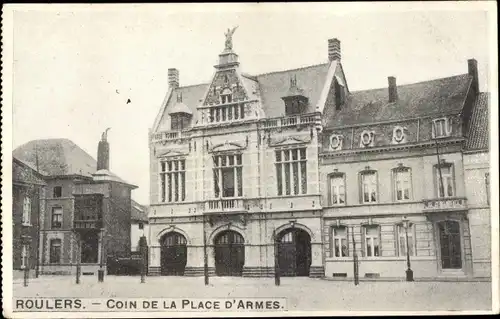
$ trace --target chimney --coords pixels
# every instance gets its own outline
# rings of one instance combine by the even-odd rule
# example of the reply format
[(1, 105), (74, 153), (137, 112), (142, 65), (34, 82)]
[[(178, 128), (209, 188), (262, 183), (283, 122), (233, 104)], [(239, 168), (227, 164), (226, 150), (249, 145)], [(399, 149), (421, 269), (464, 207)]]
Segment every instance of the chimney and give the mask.
[(471, 78), (472, 76), (472, 84), (471, 86), (474, 91), (475, 94), (477, 95), (479, 93), (479, 89), (478, 70), (477, 61), (474, 59), (469, 59), (468, 62), (468, 73)]
[(329, 61), (339, 61), (340, 63), (341, 57), (341, 53), (340, 42), (338, 39), (334, 38), (328, 40), (328, 57)]
[(98, 144), (97, 165), (97, 171), (104, 169), (109, 170), (109, 144), (107, 141), (107, 133), (109, 129), (109, 128), (104, 132), (103, 131), (102, 135), (101, 139)]
[(398, 100), (397, 87), (396, 82), (396, 78), (392, 76), (389, 76), (388, 79), (388, 87), (389, 103), (392, 103), (397, 101)]
[(172, 89), (177, 89), (179, 86), (179, 72), (177, 69), (173, 68), (169, 68), (168, 71), (168, 76), (169, 88)]

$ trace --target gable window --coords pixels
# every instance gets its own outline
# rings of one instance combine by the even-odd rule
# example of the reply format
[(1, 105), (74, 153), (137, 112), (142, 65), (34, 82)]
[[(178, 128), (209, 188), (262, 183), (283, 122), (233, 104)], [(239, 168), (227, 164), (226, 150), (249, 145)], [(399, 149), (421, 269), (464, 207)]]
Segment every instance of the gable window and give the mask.
[(341, 173), (337, 173), (336, 175), (335, 173), (330, 176), (330, 204), (333, 205), (341, 205), (345, 204), (345, 175)]
[(21, 255), (21, 269), (24, 269), (28, 267), (28, 246), (27, 244), (23, 244), (22, 246)]
[(335, 104), (336, 110), (341, 110), (343, 105), (345, 101), (345, 91), (343, 86), (336, 80), (335, 81)]
[(50, 241), (50, 251), (49, 262), (57, 264), (60, 263), (61, 259), (61, 240), (59, 239), (53, 239), (51, 240)]
[(363, 227), (364, 248), (365, 256), (370, 257), (375, 257), (380, 255), (380, 244), (379, 240), (380, 236), (380, 229), (378, 225), (367, 225)]
[(395, 200), (400, 201), (409, 200), (411, 196), (411, 172), (410, 168), (404, 167), (399, 167), (394, 169), (393, 170), (393, 175), (394, 183), (393, 181)]
[[(397, 227), (397, 243), (398, 247), (397, 252), (399, 256), (405, 256), (407, 255), (406, 250), (407, 245), (406, 240), (406, 230), (402, 224), (398, 224)], [(409, 254), (410, 256), (414, 256), (416, 251), (416, 244), (414, 238), (414, 228), (415, 228), (414, 224), (410, 223), (408, 227), (408, 248)]]
[(243, 102), (238, 104), (225, 106), (213, 107), (210, 108), (210, 112), (209, 119), (210, 123), (220, 122), (224, 122), (244, 119), (245, 115), (245, 108)]
[(332, 257), (346, 257), (349, 255), (348, 250), (348, 239), (347, 241), (348, 236), (347, 227), (343, 226), (339, 226), (341, 227), (333, 227), (332, 230), (332, 253)]
[(489, 173), (487, 173), (485, 174), (485, 178), (486, 196), (487, 204), (490, 205), (490, 177)]
[(361, 203), (372, 203), (377, 202), (378, 185), (377, 184), (377, 171), (365, 171), (360, 173), (360, 183)]
[(185, 173), (186, 168), (184, 159), (176, 159), (174, 160), (162, 161), (160, 165), (161, 194), (161, 202), (175, 202), (184, 201), (186, 193), (185, 190)]
[(222, 104), (231, 103), (232, 101), (232, 91), (228, 88), (224, 88), (220, 95), (220, 99)]
[(452, 131), (451, 119), (449, 118), (440, 118), (438, 119), (434, 119), (433, 121), (432, 130), (432, 134), (433, 138), (441, 138), (450, 136)]
[(242, 154), (230, 154), (228, 155), (217, 155), (213, 156), (214, 165), (213, 169), (214, 183), (214, 193), (216, 198), (223, 197), (239, 197), (243, 196), (242, 167), (243, 169), (242, 160)]
[(53, 229), (57, 229), (62, 228), (62, 217), (63, 209), (60, 207), (54, 207), (52, 208), (51, 223), (51, 228)]
[(277, 191), (278, 195), (290, 195), (307, 194), (307, 170), (306, 165), (307, 161), (306, 154), (306, 148), (295, 148), (291, 149), (275, 150), (276, 171), (277, 177)]
[(25, 197), (23, 201), (23, 209), (22, 220), (22, 224), (27, 226), (31, 225), (31, 200), (29, 197)]
[(62, 187), (60, 186), (55, 186), (53, 189), (53, 196), (54, 198), (58, 198), (62, 197)]
[(455, 196), (455, 190), (453, 168), (453, 164), (449, 163), (443, 163), (435, 166), (435, 175), (437, 195), (441, 198), (446, 197), (451, 197)]

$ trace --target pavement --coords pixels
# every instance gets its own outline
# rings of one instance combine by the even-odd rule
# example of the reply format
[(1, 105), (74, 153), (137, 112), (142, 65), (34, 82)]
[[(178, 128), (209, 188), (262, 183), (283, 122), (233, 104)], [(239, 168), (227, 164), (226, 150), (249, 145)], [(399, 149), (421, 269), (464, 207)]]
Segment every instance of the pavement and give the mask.
[(286, 309), (293, 311), (456, 311), (473, 310), (486, 311), (491, 310), (491, 282), (360, 282), (358, 286), (346, 281), (331, 281), (302, 277), (281, 277), (281, 286), (275, 286), (273, 278), (211, 277), (209, 285), (205, 286), (203, 277), (146, 277), (146, 283), (140, 283), (140, 276), (106, 276), (103, 283), (97, 283), (97, 276), (82, 276), (80, 284), (76, 285), (74, 276), (42, 276), (30, 280), (27, 287), (23, 287), (22, 280), (14, 280), (14, 297), (38, 297), (121, 298), (232, 298), (277, 297), (286, 298)]

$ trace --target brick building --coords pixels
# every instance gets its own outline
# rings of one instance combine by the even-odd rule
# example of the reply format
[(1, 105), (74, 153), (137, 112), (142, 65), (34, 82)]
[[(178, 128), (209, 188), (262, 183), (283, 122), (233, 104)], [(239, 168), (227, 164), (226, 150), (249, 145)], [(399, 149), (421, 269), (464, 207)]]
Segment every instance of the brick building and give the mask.
[(106, 267), (107, 256), (130, 256), (131, 190), (137, 187), (124, 181), (109, 171), (109, 146), (105, 132), (98, 146), (98, 162), (87, 153), (68, 139), (35, 140), (22, 145), (14, 150), (14, 155), (30, 163), (38, 162), (40, 169), (45, 172), (46, 194), (42, 199), (45, 204), (40, 217), (42, 221), (40, 229), (41, 242), (40, 249), (40, 269), (42, 274), (68, 274), (75, 271), (77, 263), (81, 262), (83, 274), (94, 274), (100, 266)]
[(36, 270), (37, 266), (38, 246), (39, 248), (40, 215), (43, 214), (44, 203), (41, 199), (44, 195), (46, 184), (41, 173), (34, 167), (14, 157), (13, 158), (12, 174), (13, 189), (12, 196), (13, 251), (12, 259), (15, 276), (21, 276), (20, 272), (27, 268), (31, 270)]
[(204, 269), (205, 247), (209, 273), (213, 275), (268, 276), (273, 274), (276, 254), (280, 274), (291, 276), (327, 276), (352, 277), (354, 245), (359, 259), (360, 275), (370, 277), (404, 277), (406, 266), (406, 228), (409, 234), (408, 245), (416, 277), (469, 276), (474, 275), (476, 244), (483, 250), (489, 247), (476, 230), (490, 227), (486, 217), (477, 221), (480, 225), (473, 230), (469, 224), (470, 214), (464, 182), (464, 146), (474, 122), (470, 120), (479, 95), (477, 61), (469, 60), (466, 74), (414, 84), (398, 86), (394, 77), (388, 77), (388, 88), (351, 92), (342, 67), (340, 43), (337, 39), (328, 39), (327, 63), (289, 70), (250, 76), (242, 72), (229, 34), (210, 83), (181, 87), (178, 69), (169, 69), (169, 88), (149, 135), (150, 157), (150, 274), (179, 275), (201, 275)]

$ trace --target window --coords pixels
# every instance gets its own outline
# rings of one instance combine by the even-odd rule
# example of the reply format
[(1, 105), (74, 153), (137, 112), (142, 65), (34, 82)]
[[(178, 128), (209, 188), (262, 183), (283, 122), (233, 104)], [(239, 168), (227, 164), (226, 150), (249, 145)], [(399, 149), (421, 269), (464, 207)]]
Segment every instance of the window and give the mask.
[(160, 173), (161, 185), (161, 202), (176, 202), (185, 200), (185, 160), (183, 159), (176, 160), (172, 160), (166, 161), (161, 162), (161, 169)]
[(25, 225), (31, 225), (31, 201), (29, 197), (25, 197), (23, 201), (23, 205), (22, 224)]
[(490, 184), (489, 177), (490, 177), (489, 173), (486, 173), (485, 176), (485, 182), (486, 192), (486, 196), (487, 204), (490, 205)]
[(440, 165), (436, 165), (436, 177), (437, 185), (436, 185), (438, 197), (451, 197), (455, 196), (454, 184), (453, 169), (453, 164), (442, 164)]
[(369, 131), (365, 130), (361, 133), (360, 140), (360, 147), (370, 147), (375, 145), (374, 142), (375, 131)]
[(183, 130), (189, 127), (189, 115), (184, 114), (180, 113), (176, 114), (172, 114), (171, 117), (171, 130)]
[(53, 229), (57, 229), (62, 228), (62, 217), (63, 209), (60, 207), (53, 207), (52, 209), (51, 228)]
[(374, 171), (366, 171), (361, 173), (361, 203), (372, 203), (377, 202), (377, 173)]
[(50, 253), (49, 262), (52, 263), (56, 263), (56, 264), (60, 263), (61, 259), (61, 240), (59, 239), (52, 239), (50, 242)]
[(433, 138), (439, 138), (446, 137), (450, 135), (452, 130), (451, 119), (445, 118), (439, 118), (441, 119), (437, 119), (433, 120), (432, 133)]
[(242, 177), (242, 154), (231, 154), (229, 155), (217, 155), (213, 156), (214, 166), (213, 170), (214, 182), (214, 192), (216, 198), (223, 197), (239, 197), (243, 196)]
[(227, 122), (231, 121), (244, 119), (245, 115), (245, 111), (244, 104), (243, 103), (239, 104), (231, 105), (220, 107), (210, 107), (210, 117), (209, 119), (211, 123), (218, 122)]
[(393, 170), (395, 200), (400, 201), (409, 200), (411, 191), (411, 169), (403, 167), (400, 167)]
[(333, 227), (332, 230), (332, 247), (333, 245), (332, 255), (335, 257), (346, 257), (349, 255), (348, 252), (347, 227), (346, 227), (340, 226), (342, 227)]
[(55, 186), (53, 189), (53, 196), (54, 198), (58, 198), (62, 197), (62, 187), (60, 186)]
[(344, 174), (335, 174), (331, 176), (330, 177), (330, 193), (331, 205), (341, 205), (345, 204), (345, 178)]
[(144, 229), (144, 225), (141, 221), (138, 225), (138, 229), (140, 230)]
[(345, 91), (343, 86), (339, 84), (337, 80), (335, 80), (335, 100), (336, 110), (341, 110), (343, 103), (344, 105), (345, 97)]
[(364, 247), (365, 255), (368, 257), (379, 256), (380, 252), (379, 241), (379, 226), (373, 225), (369, 225), (371, 226), (365, 226), (363, 227), (364, 231)]
[(230, 89), (227, 88), (223, 90), (220, 96), (221, 102), (222, 104), (231, 103), (232, 101), (232, 93)]
[(21, 256), (21, 269), (26, 269), (24, 268), (29, 267), (28, 264), (28, 245), (24, 244), (22, 245)]
[[(398, 224), (400, 225), (397, 225), (397, 234), (398, 252), (399, 256), (405, 256), (407, 255), (406, 250), (406, 230), (402, 224)], [(414, 224), (409, 224), (408, 231), (408, 241), (409, 255), (414, 257), (416, 249), (416, 244), (414, 238)]]
[(307, 160), (306, 155), (306, 148), (297, 148), (291, 149), (278, 150), (275, 152), (276, 160), (277, 188), (278, 195), (305, 194), (307, 193), (307, 171), (306, 164)]

